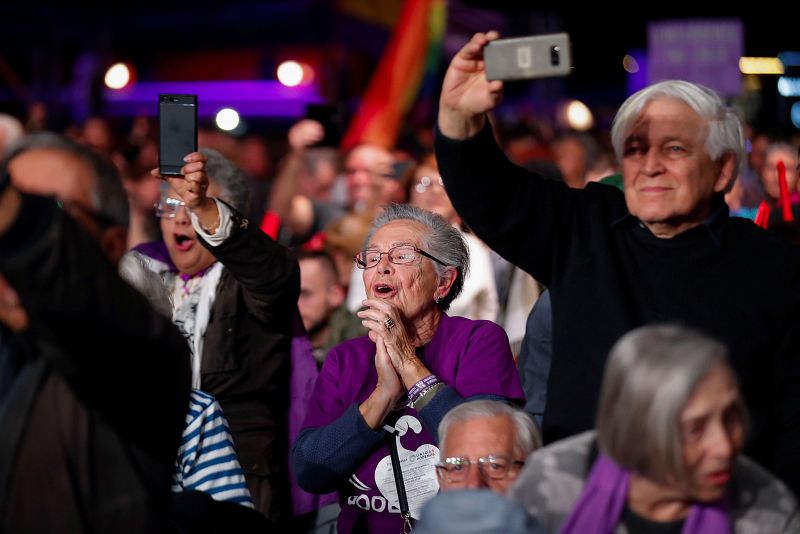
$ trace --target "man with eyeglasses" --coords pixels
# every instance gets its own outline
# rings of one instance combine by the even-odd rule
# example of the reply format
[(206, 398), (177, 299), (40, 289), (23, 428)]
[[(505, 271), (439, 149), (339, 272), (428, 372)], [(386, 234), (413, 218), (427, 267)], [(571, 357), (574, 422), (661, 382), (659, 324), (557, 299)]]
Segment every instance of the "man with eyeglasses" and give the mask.
[(498, 493), (505, 494), (516, 479), (529, 454), (541, 447), (542, 441), (537, 428), (528, 414), (508, 404), (493, 400), (475, 400), (456, 406), (445, 415), (438, 429), (441, 461), (435, 466), (442, 492), (457, 489), (488, 488)]
[(436, 467), (441, 490), (487, 488), (504, 495), (513, 483), (529, 455), (541, 446), (541, 438), (538, 430), (531, 418), (523, 411), (508, 404), (493, 400), (477, 400), (461, 404), (446, 414), (437, 429), (440, 440), (441, 461)]

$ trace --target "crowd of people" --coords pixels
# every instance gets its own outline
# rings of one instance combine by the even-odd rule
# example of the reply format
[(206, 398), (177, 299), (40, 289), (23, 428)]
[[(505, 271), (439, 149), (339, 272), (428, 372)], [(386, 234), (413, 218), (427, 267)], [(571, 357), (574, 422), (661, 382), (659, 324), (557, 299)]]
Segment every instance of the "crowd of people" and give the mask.
[(565, 132), (548, 141), (533, 129), (505, 129), (490, 117), (502, 98), (504, 83), (485, 79), (482, 50), (498, 33), (477, 34), (455, 55), (444, 77), (433, 137), (415, 153), (364, 143), (345, 152), (318, 143), (326, 137), (323, 125), (307, 118), (291, 126), (276, 165), (264, 140), (200, 132), (199, 151), (186, 155), (181, 177), (158, 174), (157, 136), (147, 119), (137, 119), (123, 143), (100, 117), (66, 133), (27, 130), (11, 116), (0, 119), (0, 524), (9, 532), (628, 532), (800, 532), (800, 361), (800, 209), (797, 145), (747, 132), (735, 112), (706, 87), (678, 80), (655, 83), (623, 102), (607, 137)]

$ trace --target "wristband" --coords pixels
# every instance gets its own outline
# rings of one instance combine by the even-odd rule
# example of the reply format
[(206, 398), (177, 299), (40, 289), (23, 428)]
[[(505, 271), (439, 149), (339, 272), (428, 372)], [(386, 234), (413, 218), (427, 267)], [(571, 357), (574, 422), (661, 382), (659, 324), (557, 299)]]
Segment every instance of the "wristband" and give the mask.
[(437, 382), (437, 383), (425, 389), (416, 400), (410, 403), (410, 407), (419, 412), (433, 399), (440, 390), (446, 386), (446, 384), (442, 382)]
[(435, 374), (430, 374), (419, 381), (412, 386), (408, 391), (408, 398), (412, 403), (418, 399), (423, 391), (429, 387), (441, 381), (439, 379)]

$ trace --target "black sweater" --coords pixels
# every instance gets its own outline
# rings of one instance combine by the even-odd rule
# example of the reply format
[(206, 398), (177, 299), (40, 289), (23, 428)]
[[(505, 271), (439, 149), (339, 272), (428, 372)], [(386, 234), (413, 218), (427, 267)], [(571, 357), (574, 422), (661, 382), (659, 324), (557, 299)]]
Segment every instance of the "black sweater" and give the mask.
[(445, 185), (457, 211), (481, 239), (493, 249), (549, 287), (552, 295), (553, 353), (543, 430), (546, 443), (593, 428), (603, 371), (608, 352), (617, 339), (633, 328), (654, 322), (677, 322), (700, 329), (725, 342), (753, 420), (747, 452), (790, 484), (796, 492), (800, 487), (800, 250), (773, 237), (746, 220), (730, 217), (721, 196), (716, 198), (708, 221), (671, 239), (658, 239), (627, 211), (624, 196), (617, 188), (591, 183), (583, 190), (574, 190), (513, 165), (498, 148), (487, 125), (476, 137), (462, 141), (450, 140), (437, 131), (436, 154)]

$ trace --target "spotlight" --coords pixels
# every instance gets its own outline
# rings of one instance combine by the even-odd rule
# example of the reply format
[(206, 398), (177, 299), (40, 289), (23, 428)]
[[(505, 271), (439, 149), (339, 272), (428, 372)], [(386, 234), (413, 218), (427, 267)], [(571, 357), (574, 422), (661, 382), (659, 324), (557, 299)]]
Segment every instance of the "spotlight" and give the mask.
[(586, 131), (590, 129), (594, 126), (594, 121), (593, 114), (585, 104), (577, 100), (572, 100), (566, 107), (565, 113), (566, 115), (566, 121), (571, 128), (578, 131)]
[(218, 128), (225, 131), (231, 131), (237, 128), (240, 122), (240, 117), (238, 112), (231, 108), (223, 108), (215, 115), (215, 122)]
[(294, 87), (301, 84), (303, 82), (304, 74), (304, 68), (299, 62), (289, 60), (291, 61), (285, 61), (280, 64), (277, 69), (277, 75), (279, 82), (288, 87)]
[(131, 71), (128, 65), (120, 62), (113, 65), (106, 72), (104, 80), (107, 87), (114, 89), (122, 89), (131, 81)]

